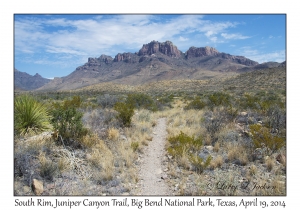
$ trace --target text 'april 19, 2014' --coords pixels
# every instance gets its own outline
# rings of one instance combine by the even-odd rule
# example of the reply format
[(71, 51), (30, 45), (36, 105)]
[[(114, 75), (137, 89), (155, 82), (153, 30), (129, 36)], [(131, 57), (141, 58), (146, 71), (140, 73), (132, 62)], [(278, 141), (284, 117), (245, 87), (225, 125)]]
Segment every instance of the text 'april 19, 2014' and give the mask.
[(137, 209), (141, 209), (145, 207), (184, 207), (188, 208), (197, 207), (229, 207), (242, 207), (246, 209), (279, 207), (284, 208), (286, 207), (286, 202), (282, 200), (267, 201), (262, 198), (243, 198), (239, 199), (219, 198), (188, 198), (143, 198), (112, 198), (106, 199), (102, 198), (96, 199), (87, 198), (81, 199), (65, 199), (29, 198), (19, 198), (15, 199), (14, 207), (23, 207), (27, 206), (36, 207), (51, 207), (57, 209), (66, 207), (70, 209), (75, 208), (79, 209), (79, 207), (93, 207), (96, 209), (104, 209), (112, 207), (124, 208), (131, 207), (136, 207)]

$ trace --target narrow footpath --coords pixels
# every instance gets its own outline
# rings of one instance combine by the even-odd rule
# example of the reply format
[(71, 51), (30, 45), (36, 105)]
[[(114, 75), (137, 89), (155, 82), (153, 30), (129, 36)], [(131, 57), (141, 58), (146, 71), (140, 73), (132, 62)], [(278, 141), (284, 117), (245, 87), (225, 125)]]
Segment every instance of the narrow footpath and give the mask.
[(157, 120), (157, 124), (154, 128), (153, 133), (153, 139), (149, 143), (149, 145), (145, 147), (144, 153), (141, 159), (141, 167), (139, 173), (141, 190), (140, 195), (146, 195), (144, 196), (154, 195), (158, 195), (163, 196), (170, 195), (170, 191), (169, 191), (167, 183), (165, 181), (166, 176), (163, 167), (163, 160), (165, 156), (166, 151), (165, 150), (165, 146), (167, 134), (166, 127), (166, 118), (160, 118)]

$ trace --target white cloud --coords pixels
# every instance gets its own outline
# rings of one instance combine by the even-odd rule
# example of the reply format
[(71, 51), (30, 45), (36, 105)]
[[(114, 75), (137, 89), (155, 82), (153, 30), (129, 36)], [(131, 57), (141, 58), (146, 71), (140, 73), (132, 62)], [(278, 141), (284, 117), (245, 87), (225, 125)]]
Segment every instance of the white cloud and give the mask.
[(217, 42), (218, 40), (218, 38), (216, 37), (210, 37), (210, 40), (213, 42)]
[(186, 38), (185, 38), (181, 36), (179, 37), (179, 41), (186, 41), (190, 39)]
[(261, 63), (272, 61), (275, 62), (282, 62), (286, 60), (286, 54), (285, 56), (286, 51), (285, 50), (281, 50), (270, 52), (264, 52), (257, 50), (251, 49), (251, 47), (244, 47), (241, 52), (238, 53), (250, 59), (258, 62)]
[(221, 33), (221, 36), (225, 38), (226, 39), (247, 39), (251, 37), (248, 36), (244, 36), (240, 34), (235, 34)]
[[(61, 17), (51, 16), (47, 19), (43, 18), (24, 18), (15, 20), (15, 54), (30, 53), (44, 53), (60, 55), (55, 57), (62, 61), (62, 57), (68, 55), (72, 55), (72, 59), (78, 59), (78, 56), (84, 56), (86, 61), (88, 57), (97, 57), (104, 53), (113, 56), (119, 52), (132, 51), (138, 51), (143, 45), (153, 40), (162, 41), (170, 40), (179, 42), (174, 44), (182, 46), (191, 46), (196, 45), (192, 42), (197, 34), (201, 34), (204, 39), (208, 39), (208, 43), (219, 43), (224, 42), (219, 35), (230, 36), (225, 31), (236, 26), (240, 23), (232, 22), (215, 22), (203, 19), (202, 15), (182, 15), (171, 18), (165, 18), (168, 16), (142, 15), (124, 15), (106, 16), (94, 16), (87, 19), (71, 19)], [(206, 40), (201, 41), (205, 44)], [(179, 43), (183, 41), (186, 44)], [(179, 49), (184, 51), (185, 49)]]

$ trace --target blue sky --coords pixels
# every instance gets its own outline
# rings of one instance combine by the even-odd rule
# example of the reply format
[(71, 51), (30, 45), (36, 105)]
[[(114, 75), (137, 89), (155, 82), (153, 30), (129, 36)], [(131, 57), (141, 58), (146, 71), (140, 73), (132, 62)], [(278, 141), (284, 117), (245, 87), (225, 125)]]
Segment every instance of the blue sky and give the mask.
[(102, 53), (114, 57), (117, 53), (130, 52), (137, 52), (142, 46), (154, 40), (162, 42), (169, 40), (184, 52), (192, 46), (199, 47), (210, 46), (215, 48), (219, 51), (235, 55), (241, 55), (261, 63), (269, 61), (283, 62), (286, 58), (286, 15), (282, 14), (273, 15), (269, 14), (213, 15), (198, 14), (174, 15), (109, 15), (105, 14), (93, 15), (57, 15), (40, 15), (14, 14), (14, 64), (16, 69), (33, 75), (37, 73), (46, 78), (66, 76), (85, 63), (89, 57), (99, 57)]

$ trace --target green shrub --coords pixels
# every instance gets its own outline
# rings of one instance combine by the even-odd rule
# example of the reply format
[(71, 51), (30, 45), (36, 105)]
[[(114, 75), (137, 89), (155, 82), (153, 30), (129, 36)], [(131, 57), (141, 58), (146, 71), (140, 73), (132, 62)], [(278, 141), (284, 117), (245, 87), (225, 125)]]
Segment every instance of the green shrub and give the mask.
[(230, 122), (234, 121), (234, 120), (238, 115), (238, 109), (233, 107), (231, 104), (224, 110), (224, 113), (226, 117), (226, 119)]
[(271, 92), (272, 93), (263, 92), (265, 91), (261, 91), (253, 95), (254, 94), (251, 95), (247, 93), (242, 96), (238, 101), (240, 108), (245, 110), (246, 109), (251, 109), (258, 110), (261, 112), (265, 113), (273, 106), (280, 106), (278, 107), (282, 108), (286, 105), (285, 104), (279, 95), (276, 94)]
[(238, 101), (240, 108), (245, 110), (246, 109), (253, 109), (257, 110), (259, 107), (259, 97), (251, 95), (247, 93), (243, 95)]
[(269, 155), (273, 153), (278, 150), (284, 146), (285, 146), (286, 140), (285, 142), (285, 137), (278, 136), (269, 132), (269, 129), (259, 124), (254, 124), (249, 126), (251, 135), (252, 135), (252, 140), (255, 148), (261, 148), (266, 147), (268, 150)]
[(155, 102), (156, 102), (156, 105), (157, 109), (162, 110), (166, 107), (171, 108), (173, 108), (172, 103), (174, 100), (174, 96), (173, 94), (170, 94), (166, 95), (158, 97), (157, 98)]
[(59, 134), (61, 135), (63, 139), (80, 138), (88, 133), (87, 129), (83, 127), (82, 119), (83, 113), (82, 113), (76, 109), (80, 107), (81, 101), (79, 96), (74, 96), (72, 100), (65, 100), (62, 104), (60, 103), (54, 103), (51, 112), (51, 122), (55, 130), (58, 130)]
[(191, 155), (189, 158), (189, 159), (191, 163), (195, 168), (195, 171), (196, 169), (197, 173), (201, 173), (209, 166), (212, 159), (213, 158), (209, 155), (205, 161), (203, 161), (203, 159), (196, 155)]
[(16, 133), (20, 135), (35, 134), (51, 129), (51, 125), (50, 124), (48, 111), (46, 107), (44, 104), (37, 101), (32, 97), (28, 95), (23, 95), (15, 98), (14, 103), (14, 129)]
[(131, 144), (131, 148), (132, 148), (134, 152), (139, 148), (139, 142), (132, 142)]
[(197, 154), (201, 147), (203, 143), (203, 141), (201, 137), (195, 138), (194, 136), (192, 137), (187, 135), (182, 132), (181, 131), (179, 135), (168, 138), (169, 143), (171, 144), (168, 148), (167, 150), (169, 154), (179, 159), (181, 158), (179, 157), (187, 156), (189, 161), (198, 173), (202, 173), (210, 164), (212, 157), (210, 156), (209, 155), (205, 161), (197, 155), (195, 155), (195, 153)]
[(226, 106), (230, 105), (231, 101), (231, 98), (229, 94), (221, 92), (216, 92), (214, 93), (213, 93), (207, 96), (208, 100), (208, 106), (209, 106), (211, 110), (215, 107), (219, 106), (223, 105), (221, 106)]
[(131, 104), (134, 108), (139, 109), (141, 108), (146, 109), (153, 111), (157, 111), (157, 107), (153, 99), (148, 95), (141, 93), (135, 93), (133, 94), (129, 94), (126, 100), (127, 105), (128, 104)]
[(184, 108), (187, 109), (199, 109), (199, 110), (204, 108), (206, 106), (205, 102), (204, 102), (199, 98), (197, 98), (193, 100)]
[(182, 156), (183, 154), (183, 152), (188, 151), (195, 152), (200, 149), (203, 143), (203, 141), (201, 137), (196, 138), (194, 137), (195, 136), (191, 137), (181, 131), (179, 135), (171, 137), (168, 138), (168, 140), (171, 145), (167, 150), (173, 156)]
[(122, 102), (117, 102), (114, 107), (114, 108), (118, 113), (117, 117), (125, 127), (129, 127), (131, 124), (132, 117), (134, 113), (134, 109), (132, 104), (130, 104)]

